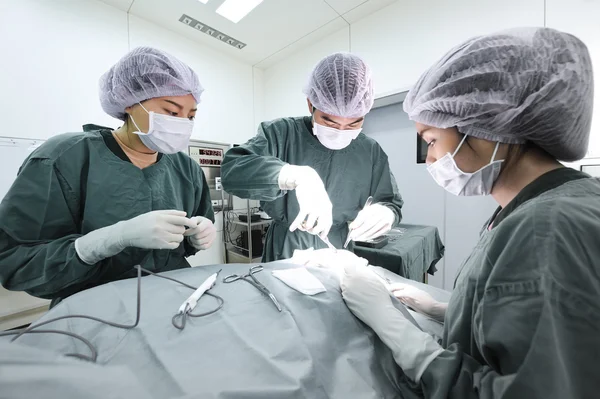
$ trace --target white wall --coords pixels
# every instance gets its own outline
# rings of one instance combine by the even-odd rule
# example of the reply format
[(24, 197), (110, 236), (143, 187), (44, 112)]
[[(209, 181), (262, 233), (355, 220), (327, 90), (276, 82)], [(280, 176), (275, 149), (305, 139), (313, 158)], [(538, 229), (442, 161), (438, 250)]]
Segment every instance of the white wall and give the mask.
[(345, 28), (279, 63), (278, 63), (264, 71), (264, 79), (265, 121), (281, 117), (308, 115), (308, 109), (305, 97), (302, 92), (308, 75), (319, 60), (333, 52), (344, 51), (349, 51), (348, 28)]
[(1, 0), (0, 5), (0, 55), (2, 62), (0, 107), (3, 115), (1, 136), (40, 138), (45, 139), (57, 134), (72, 131), (81, 131), (81, 126), (86, 123), (114, 125), (115, 121), (104, 113), (100, 107), (98, 96), (98, 78), (121, 56), (127, 52), (127, 14), (97, 1), (65, 0), (52, 1), (38, 0)]
[(265, 106), (265, 93), (264, 74), (264, 70), (256, 67), (253, 68), (254, 86), (254, 125), (255, 129), (261, 122), (265, 120), (265, 115), (266, 111)]
[(0, 103), (4, 115), (2, 136), (45, 138), (68, 131), (80, 131), (83, 124), (93, 123), (116, 127), (121, 123), (103, 113), (98, 98), (98, 81), (101, 75), (123, 56), (131, 48), (144, 45), (154, 46), (171, 53), (190, 65), (198, 74), (205, 89), (199, 109), (194, 139), (227, 142), (241, 142), (252, 136), (254, 131), (254, 99), (252, 66), (222, 54), (139, 18), (131, 16), (129, 28), (127, 13), (95, 0), (1, 0), (0, 5), (0, 53), (4, 61), (0, 81), (2, 92)]
[(503, 29), (521, 26), (544, 26), (544, 0), (508, 0), (499, 2), (495, 0), (462, 0), (458, 1), (436, 0), (401, 0), (352, 25), (352, 51), (365, 58), (374, 71), (376, 95), (407, 88), (413, 85), (421, 74), (446, 52), (463, 41), (471, 37)]
[[(301, 89), (313, 65), (322, 57), (335, 51), (346, 51), (350, 49), (368, 62), (374, 73), (375, 91), (378, 96), (407, 90), (417, 80), (421, 73), (451, 48), (469, 37), (520, 26), (544, 26), (545, 21), (547, 26), (571, 32), (581, 37), (590, 47), (596, 70), (596, 105), (600, 104), (600, 24), (597, 19), (600, 14), (600, 2), (588, 0), (509, 0), (501, 2), (490, 0), (464, 0), (451, 2), (444, 0), (401, 0), (351, 25), (349, 41), (347, 28), (318, 43), (306, 48), (288, 59), (272, 66), (265, 71), (265, 106), (267, 119), (307, 113), (305, 102)], [(445, 242), (447, 248), (443, 286), (447, 289), (451, 288), (455, 271), (468, 251), (475, 243), (482, 223), (481, 216), (493, 210), (495, 204), (489, 198), (484, 200), (432, 196), (441, 202), (437, 205), (446, 209)], [(423, 201), (419, 193), (430, 189), (420, 182), (418, 191), (414, 193), (403, 190), (406, 201), (405, 220), (412, 222), (413, 216), (426, 224), (434, 224), (439, 215), (421, 215), (409, 201)], [(596, 106), (589, 156), (600, 157), (600, 106)], [(422, 173), (415, 164), (405, 176), (396, 176), (400, 185), (409, 184), (411, 180), (420, 180)], [(411, 142), (406, 150), (402, 145), (396, 148), (397, 156), (414, 158), (414, 147)], [(387, 150), (392, 165), (398, 161)], [(383, 143), (388, 139), (372, 132)], [(439, 287), (439, 280), (433, 280)], [(368, 123), (375, 122), (367, 118)]]

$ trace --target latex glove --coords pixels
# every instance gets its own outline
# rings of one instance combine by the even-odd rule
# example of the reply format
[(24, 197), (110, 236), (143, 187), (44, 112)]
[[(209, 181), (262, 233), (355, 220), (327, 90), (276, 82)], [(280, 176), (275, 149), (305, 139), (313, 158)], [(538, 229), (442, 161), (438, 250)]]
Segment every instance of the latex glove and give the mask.
[(211, 220), (201, 216), (197, 216), (190, 219), (197, 224), (185, 231), (184, 236), (187, 236), (190, 244), (199, 250), (205, 250), (211, 247), (216, 237), (216, 228)]
[(325, 269), (336, 277), (337, 281), (341, 283), (344, 271), (344, 267), (351, 264), (366, 267), (369, 262), (365, 259), (357, 256), (352, 252), (344, 250), (337, 250), (335, 251), (328, 248), (316, 250), (310, 248), (306, 250), (295, 250), (292, 257), (287, 262), (308, 267), (313, 267)]
[(437, 342), (428, 334), (421, 331), (405, 318), (399, 310), (394, 307), (388, 289), (374, 272), (366, 267), (351, 265), (345, 267), (341, 285), (343, 298), (353, 314), (373, 329), (373, 330), (392, 352), (395, 360), (407, 376), (415, 382), (419, 382), (423, 373), (429, 365), (443, 350)]
[(447, 304), (436, 301), (430, 294), (414, 286), (402, 283), (395, 283), (388, 286), (388, 289), (402, 302), (416, 311), (430, 317), (443, 322), (445, 315)]
[(374, 204), (366, 207), (358, 213), (357, 218), (349, 225), (351, 239), (355, 241), (367, 241), (387, 233), (391, 230), (395, 221), (396, 217), (393, 211), (384, 205)]
[(282, 190), (295, 190), (300, 210), (296, 218), (292, 223), (290, 227), (290, 231), (300, 230), (323, 237), (327, 237), (332, 225), (332, 204), (321, 179), (317, 172), (313, 169), (307, 166), (298, 166), (286, 164), (281, 170), (278, 178), (279, 186)]
[(110, 226), (93, 231), (75, 240), (75, 249), (80, 259), (87, 264), (95, 264), (101, 260), (117, 254), (128, 247), (134, 247), (148, 249), (167, 249), (172, 250), (178, 248), (184, 238), (186, 227), (195, 226), (198, 224), (185, 216), (186, 212), (174, 210), (150, 211), (126, 221), (122, 221)]

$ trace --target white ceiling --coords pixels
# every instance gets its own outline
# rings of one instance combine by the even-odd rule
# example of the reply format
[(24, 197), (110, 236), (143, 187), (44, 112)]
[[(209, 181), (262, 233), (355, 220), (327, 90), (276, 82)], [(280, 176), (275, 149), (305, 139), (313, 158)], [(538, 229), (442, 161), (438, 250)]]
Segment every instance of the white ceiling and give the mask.
[[(195, 0), (99, 0), (180, 34), (190, 39), (215, 48), (251, 64), (266, 68), (288, 54), (317, 41), (357, 20), (362, 18), (398, 0), (265, 0), (241, 21), (235, 24), (214, 12), (225, 0), (209, 0), (208, 5)], [(241, 51), (178, 21), (183, 13), (248, 45)]]

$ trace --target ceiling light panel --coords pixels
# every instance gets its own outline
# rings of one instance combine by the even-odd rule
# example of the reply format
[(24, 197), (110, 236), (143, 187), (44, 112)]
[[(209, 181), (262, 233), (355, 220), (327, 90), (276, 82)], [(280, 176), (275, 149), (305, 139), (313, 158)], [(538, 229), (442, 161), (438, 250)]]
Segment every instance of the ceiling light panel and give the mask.
[(248, 14), (264, 0), (226, 0), (216, 11), (217, 13), (235, 23), (239, 22), (243, 18)]

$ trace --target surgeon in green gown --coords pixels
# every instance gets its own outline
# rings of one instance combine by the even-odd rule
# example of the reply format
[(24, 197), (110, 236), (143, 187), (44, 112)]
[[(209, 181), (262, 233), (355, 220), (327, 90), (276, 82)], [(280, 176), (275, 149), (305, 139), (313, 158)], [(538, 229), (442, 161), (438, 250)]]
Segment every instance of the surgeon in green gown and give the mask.
[(106, 129), (54, 136), (33, 152), (23, 164), (14, 183), (0, 205), (0, 283), (9, 290), (25, 291), (32, 295), (53, 300), (53, 304), (72, 294), (107, 282), (135, 276), (134, 266), (143, 262), (142, 266), (153, 271), (164, 271), (189, 267), (186, 257), (211, 246), (215, 237), (214, 216), (207, 184), (199, 165), (181, 151), (186, 150), (193, 127), (196, 108), (203, 90), (194, 71), (182, 62), (168, 54), (152, 48), (138, 48), (129, 53), (107, 72), (100, 80), (100, 102), (106, 113), (123, 121), (124, 125), (116, 131)]
[[(365, 115), (370, 111), (374, 101), (371, 71), (361, 58), (351, 54), (335, 53), (321, 60), (314, 69), (304, 90), (311, 116), (283, 118), (261, 124), (257, 135), (246, 143), (227, 152), (222, 165), (222, 179), (224, 190), (242, 198), (260, 200), (262, 208), (274, 219), (267, 235), (263, 257), (265, 262), (291, 258), (295, 249), (322, 248), (328, 247), (321, 238), (328, 239), (333, 246), (341, 249), (349, 233), (353, 240), (364, 241), (384, 234), (400, 222), (403, 202), (390, 169), (387, 155), (374, 140), (361, 133)], [(369, 196), (373, 196), (373, 205), (364, 207)]]
[[(590, 55), (585, 45), (574, 36), (546, 28), (522, 28), (474, 38), (453, 49), (421, 77), (404, 102), (404, 108), (429, 146), (427, 157), (428, 170), (438, 184), (455, 196), (491, 195), (500, 206), (484, 227), (479, 242), (460, 268), (449, 303), (437, 302), (423, 291), (404, 285), (385, 286), (368, 268), (346, 268), (342, 283), (343, 298), (354, 314), (372, 328), (393, 353), (397, 363), (415, 384), (416, 393), (426, 398), (599, 398), (598, 361), (600, 357), (600, 180), (574, 169), (565, 167), (558, 161), (576, 161), (586, 156), (593, 112), (593, 76)], [(445, 322), (441, 344), (408, 322), (393, 304), (390, 292), (418, 311)]]

